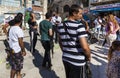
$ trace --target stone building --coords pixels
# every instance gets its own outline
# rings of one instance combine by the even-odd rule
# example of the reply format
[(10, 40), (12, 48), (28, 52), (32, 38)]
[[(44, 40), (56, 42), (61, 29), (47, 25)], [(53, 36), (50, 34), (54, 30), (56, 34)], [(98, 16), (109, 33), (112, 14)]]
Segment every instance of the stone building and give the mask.
[(20, 5), (20, 2), (19, 1), (7, 0), (0, 0), (0, 15), (5, 13), (6, 12), (15, 10), (19, 9)]
[[(69, 7), (73, 4), (78, 4), (82, 7), (84, 8), (88, 8), (89, 2), (89, 0), (48, 0), (49, 2), (48, 7), (48, 11), (54, 12), (58, 12), (60, 15), (60, 17), (61, 15), (64, 19), (68, 13), (69, 9)], [(50, 3), (50, 1), (51, 1), (51, 2)]]

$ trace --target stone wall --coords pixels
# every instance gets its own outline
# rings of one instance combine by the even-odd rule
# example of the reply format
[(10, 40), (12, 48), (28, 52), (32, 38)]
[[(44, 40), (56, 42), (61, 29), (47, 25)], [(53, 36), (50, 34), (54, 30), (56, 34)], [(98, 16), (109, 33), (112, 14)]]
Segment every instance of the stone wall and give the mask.
[(15, 11), (20, 9), (22, 7), (15, 7), (9, 6), (9, 7), (1, 5), (0, 6), (0, 15), (5, 13), (9, 11), (10, 12), (11, 11)]

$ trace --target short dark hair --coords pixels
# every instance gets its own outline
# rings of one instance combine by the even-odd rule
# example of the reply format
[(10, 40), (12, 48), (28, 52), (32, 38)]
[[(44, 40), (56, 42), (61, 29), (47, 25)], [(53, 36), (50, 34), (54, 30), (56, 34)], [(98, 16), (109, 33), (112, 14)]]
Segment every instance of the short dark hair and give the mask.
[(79, 6), (80, 5), (74, 4), (70, 7), (69, 11), (69, 15), (72, 16), (73, 16), (73, 13), (78, 13), (80, 8), (81, 9), (83, 9)]
[(18, 14), (14, 17), (15, 18), (11, 20), (7, 23), (11, 26), (12, 26), (16, 24), (17, 23), (23, 22), (22, 21), (23, 14), (19, 12), (20, 13), (16, 13)]
[(120, 47), (120, 41), (116, 40), (112, 42), (112, 46), (116, 47), (114, 48)]
[(15, 25), (17, 23), (21, 23), (22, 21), (23, 15), (20, 13), (18, 13), (14, 18)]
[(50, 19), (48, 18), (52, 17), (52, 13), (48, 12), (45, 14), (46, 19)]
[(16, 17), (17, 16), (19, 16), (23, 17), (23, 15), (21, 12), (17, 13)]
[(11, 26), (15, 25), (15, 20), (13, 19), (11, 20), (7, 23)]

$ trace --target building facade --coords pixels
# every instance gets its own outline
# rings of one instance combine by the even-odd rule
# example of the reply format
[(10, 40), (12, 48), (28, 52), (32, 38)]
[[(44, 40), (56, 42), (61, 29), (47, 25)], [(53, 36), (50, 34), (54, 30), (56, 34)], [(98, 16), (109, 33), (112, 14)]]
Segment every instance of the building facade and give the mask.
[(32, 0), (0, 0), (0, 15), (8, 12), (14, 12), (18, 10), (21, 10), (23, 8), (32, 7)]
[(15, 10), (19, 9), (20, 5), (20, 1), (16, 0), (0, 0), (0, 15), (5, 13), (6, 12)]
[(47, 0), (49, 1), (48, 6), (48, 11), (52, 12), (56, 12), (60, 14), (61, 17), (65, 18), (68, 13), (69, 9), (69, 7), (73, 4), (77, 4), (81, 6), (81, 7), (85, 9), (85, 11), (88, 11), (89, 1), (90, 0)]

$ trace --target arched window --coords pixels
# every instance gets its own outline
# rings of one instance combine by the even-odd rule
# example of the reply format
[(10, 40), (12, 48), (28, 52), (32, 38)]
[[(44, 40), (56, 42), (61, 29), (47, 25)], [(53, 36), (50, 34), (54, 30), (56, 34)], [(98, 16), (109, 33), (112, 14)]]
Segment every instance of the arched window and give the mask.
[(69, 5), (65, 5), (64, 8), (64, 12), (69, 12), (69, 7), (70, 9)]

